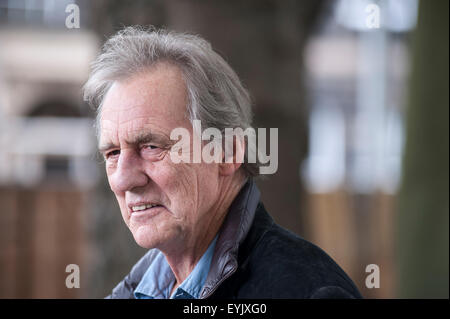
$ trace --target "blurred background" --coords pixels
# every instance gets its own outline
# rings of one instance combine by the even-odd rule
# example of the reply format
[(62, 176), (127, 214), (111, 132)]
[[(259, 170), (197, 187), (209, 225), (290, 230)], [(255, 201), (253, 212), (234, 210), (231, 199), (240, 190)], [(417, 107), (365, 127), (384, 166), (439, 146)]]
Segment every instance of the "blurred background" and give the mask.
[[(258, 182), (266, 208), (278, 223), (318, 245), (331, 255), (351, 277), (366, 298), (449, 298), (449, 292), (449, 33), (448, 0), (322, 0), (308, 1), (256, 0), (246, 1), (152, 0), (144, 1), (0, 0), (0, 298), (104, 298), (146, 251), (136, 244), (122, 220), (118, 207), (106, 181), (103, 164), (97, 152), (93, 126), (94, 111), (83, 102), (81, 88), (88, 76), (89, 66), (106, 38), (127, 25), (151, 25), (196, 33), (209, 40), (237, 72), (253, 96), (256, 127), (277, 127), (279, 132), (279, 166), (276, 174)], [(80, 288), (68, 289), (65, 284), (67, 264), (80, 265)], [(378, 265), (380, 277), (380, 288), (368, 288), (366, 266)], [(75, 18), (71, 3), (79, 7), (79, 22)]]

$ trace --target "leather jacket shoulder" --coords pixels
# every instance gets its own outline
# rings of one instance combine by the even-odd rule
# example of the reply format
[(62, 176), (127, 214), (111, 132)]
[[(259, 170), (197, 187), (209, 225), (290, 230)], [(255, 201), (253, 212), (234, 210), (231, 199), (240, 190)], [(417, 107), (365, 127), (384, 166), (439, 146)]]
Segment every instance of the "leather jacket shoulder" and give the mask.
[(232, 298), (243, 299), (254, 298), (258, 299), (277, 298), (323, 298), (330, 299), (363, 298), (352, 281), (340, 267), (320, 248), (300, 237), (277, 225), (266, 211), (262, 203), (258, 204), (254, 221), (245, 241), (240, 247), (238, 257), (238, 269), (210, 298)]

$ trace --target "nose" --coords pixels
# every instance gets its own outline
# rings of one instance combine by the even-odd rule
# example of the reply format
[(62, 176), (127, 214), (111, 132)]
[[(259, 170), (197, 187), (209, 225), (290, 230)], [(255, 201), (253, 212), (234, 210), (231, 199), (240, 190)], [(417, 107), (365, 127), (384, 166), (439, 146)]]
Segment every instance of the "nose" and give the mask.
[(128, 191), (132, 191), (133, 189), (147, 185), (149, 178), (145, 172), (142, 161), (136, 153), (131, 149), (124, 149), (120, 153), (116, 168), (114, 170), (108, 177), (110, 186), (114, 193), (123, 193)]

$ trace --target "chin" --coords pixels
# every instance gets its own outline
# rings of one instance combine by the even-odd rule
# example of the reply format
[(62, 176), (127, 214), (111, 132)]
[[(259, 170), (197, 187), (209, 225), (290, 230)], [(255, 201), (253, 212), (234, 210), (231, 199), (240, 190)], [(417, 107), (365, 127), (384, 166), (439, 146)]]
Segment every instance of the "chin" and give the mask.
[(148, 228), (144, 226), (142, 226), (137, 229), (133, 231), (132, 232), (134, 238), (137, 244), (142, 247), (148, 249), (156, 248), (158, 245), (158, 239), (154, 237), (154, 235), (151, 230), (145, 228)]

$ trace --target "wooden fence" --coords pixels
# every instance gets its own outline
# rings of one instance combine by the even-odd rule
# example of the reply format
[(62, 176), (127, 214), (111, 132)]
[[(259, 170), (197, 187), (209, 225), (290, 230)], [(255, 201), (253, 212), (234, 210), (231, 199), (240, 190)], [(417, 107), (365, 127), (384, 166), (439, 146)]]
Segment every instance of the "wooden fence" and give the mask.
[(80, 191), (72, 190), (40, 190), (34, 189), (0, 188), (0, 298), (75, 298), (82, 295), (83, 287), (83, 276), (80, 276), (80, 289), (72, 288), (67, 288), (65, 282), (68, 275), (65, 271), (68, 264), (78, 264), (82, 273), (86, 254), (85, 215), (85, 197)]
[[(344, 190), (332, 193), (322, 194), (310, 194), (308, 198), (308, 210), (306, 218), (309, 239), (327, 252), (351, 277), (365, 298), (395, 298), (395, 265), (394, 261), (395, 251), (395, 197), (391, 195), (380, 193), (361, 195), (350, 194)], [(365, 281), (370, 272), (366, 274), (366, 267), (371, 264), (379, 266), (380, 276), (380, 288), (368, 288)]]

